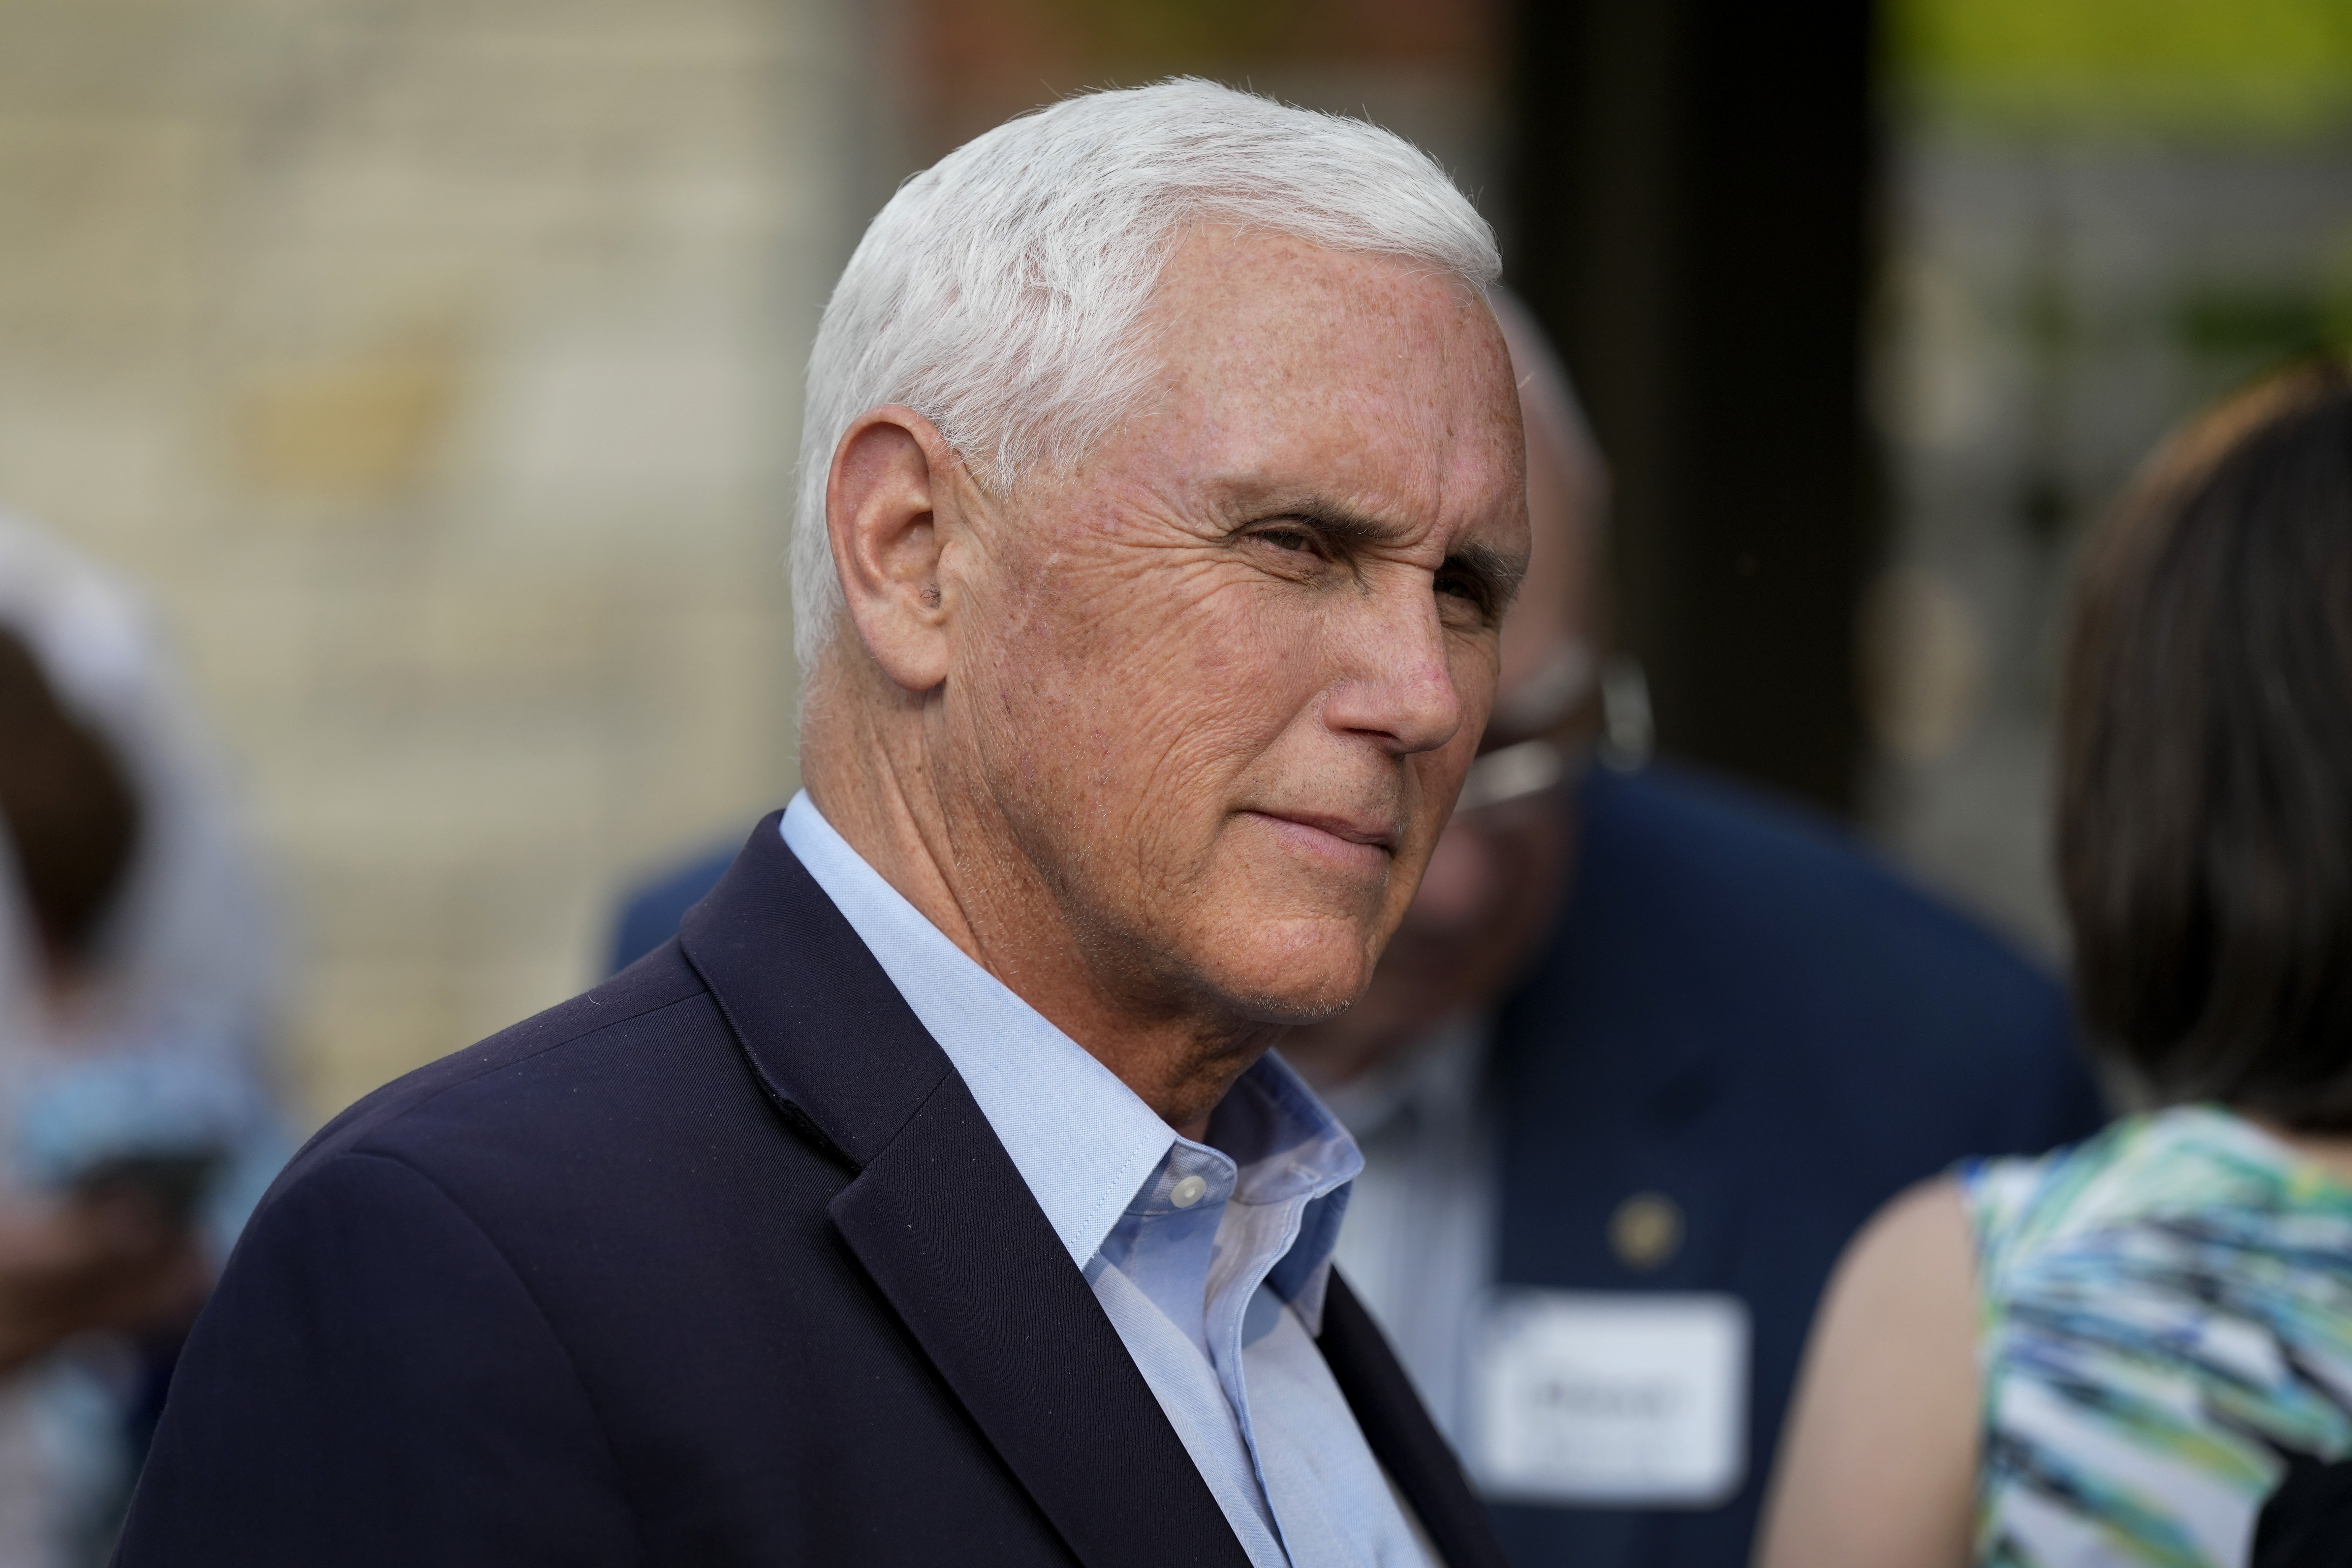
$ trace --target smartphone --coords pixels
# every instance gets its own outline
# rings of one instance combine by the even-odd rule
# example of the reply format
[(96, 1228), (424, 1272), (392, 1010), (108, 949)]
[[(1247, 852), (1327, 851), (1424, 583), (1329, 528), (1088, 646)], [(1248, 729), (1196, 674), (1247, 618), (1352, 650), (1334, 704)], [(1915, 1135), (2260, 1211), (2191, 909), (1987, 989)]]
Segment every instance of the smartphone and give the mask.
[(218, 1148), (194, 1151), (121, 1156), (101, 1160), (86, 1170), (71, 1185), (75, 1194), (93, 1197), (105, 1196), (127, 1190), (142, 1194), (173, 1229), (188, 1229), (226, 1159)]

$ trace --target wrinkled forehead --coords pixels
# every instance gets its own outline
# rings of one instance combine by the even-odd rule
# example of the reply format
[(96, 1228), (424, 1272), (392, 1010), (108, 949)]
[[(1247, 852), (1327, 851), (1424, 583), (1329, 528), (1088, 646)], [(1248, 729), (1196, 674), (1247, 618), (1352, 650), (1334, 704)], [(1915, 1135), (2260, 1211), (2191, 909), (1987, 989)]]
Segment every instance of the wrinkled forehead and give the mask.
[(1314, 489), (1357, 510), (1419, 518), (1454, 528), (1505, 520), (1522, 510), (1523, 463), (1519, 405), (1501, 331), (1481, 296), (1454, 279), (1391, 257), (1331, 251), (1279, 235), (1202, 230), (1172, 257), (1146, 322), (1158, 376), (1138, 429), (1143, 454), (1226, 494)]

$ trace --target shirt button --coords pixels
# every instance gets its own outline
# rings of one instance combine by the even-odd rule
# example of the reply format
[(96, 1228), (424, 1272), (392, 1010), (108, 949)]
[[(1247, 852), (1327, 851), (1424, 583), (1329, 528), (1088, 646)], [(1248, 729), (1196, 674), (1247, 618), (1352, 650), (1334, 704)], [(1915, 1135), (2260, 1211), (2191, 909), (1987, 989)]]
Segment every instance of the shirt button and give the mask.
[(1208, 1183), (1197, 1173), (1182, 1177), (1173, 1184), (1169, 1194), (1170, 1201), (1179, 1209), (1188, 1209), (1201, 1201), (1208, 1190)]

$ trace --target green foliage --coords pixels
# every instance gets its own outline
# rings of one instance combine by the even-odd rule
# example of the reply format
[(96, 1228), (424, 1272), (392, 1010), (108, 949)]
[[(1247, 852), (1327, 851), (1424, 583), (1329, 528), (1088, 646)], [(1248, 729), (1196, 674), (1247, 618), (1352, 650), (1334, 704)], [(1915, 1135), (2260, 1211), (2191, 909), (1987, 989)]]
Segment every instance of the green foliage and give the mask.
[(2108, 126), (2227, 139), (2304, 135), (2352, 120), (2352, 0), (1888, 0), (1890, 58), (1899, 80), (1931, 110), (1968, 121), (2029, 130)]
[(2327, 300), (2306, 291), (2204, 287), (2191, 289), (2176, 304), (2171, 325), (2175, 339), (2192, 354), (2208, 359), (2259, 363), (2324, 346), (2334, 334)]

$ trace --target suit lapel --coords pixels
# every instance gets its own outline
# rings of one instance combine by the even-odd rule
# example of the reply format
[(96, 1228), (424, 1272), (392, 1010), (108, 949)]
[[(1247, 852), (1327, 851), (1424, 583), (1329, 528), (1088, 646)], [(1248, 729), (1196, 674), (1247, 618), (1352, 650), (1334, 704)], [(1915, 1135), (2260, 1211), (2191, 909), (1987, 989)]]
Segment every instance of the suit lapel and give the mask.
[(1318, 1346), (1377, 1460), (1409, 1503), (1448, 1568), (1508, 1568), (1502, 1549), (1493, 1534), (1485, 1508), (1473, 1494), (1454, 1453), (1427, 1414), (1376, 1324), (1336, 1269), (1329, 1277)]
[(1241, 1546), (1143, 1378), (958, 1076), (950, 1075), (902, 1132), (832, 1205), (835, 1222), (958, 1395), (1082, 1561), (1091, 1564), (1245, 1564)]
[(964, 1084), (851, 928), (784, 845), (772, 815), (681, 931), (686, 953), (711, 987), (761, 1082), (795, 1120), (811, 1124), (858, 1173), (830, 1205), (836, 1226), (967, 1412), (1077, 1557), (1091, 1568), (1246, 1568), (1247, 1560), (1211, 1493), (1117, 1334)]

